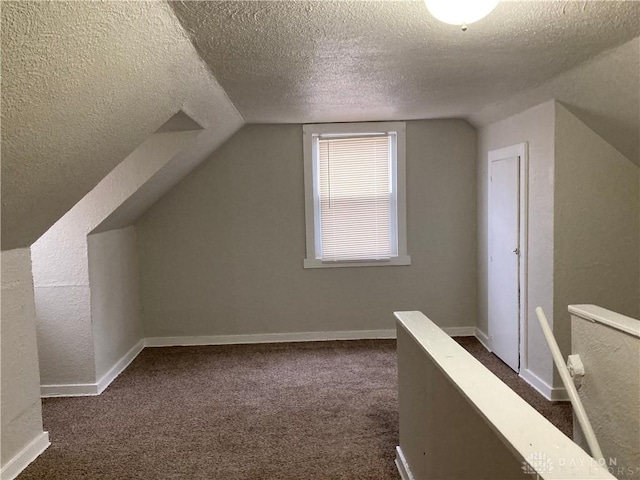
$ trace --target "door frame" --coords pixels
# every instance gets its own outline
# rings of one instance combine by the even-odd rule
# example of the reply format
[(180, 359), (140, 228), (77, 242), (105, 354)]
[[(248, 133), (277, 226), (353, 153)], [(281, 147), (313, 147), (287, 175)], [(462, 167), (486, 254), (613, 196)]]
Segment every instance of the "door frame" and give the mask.
[[(519, 365), (518, 374), (528, 368), (528, 326), (529, 322), (528, 301), (528, 143), (524, 142), (501, 148), (490, 150), (487, 159), (487, 192), (488, 196), (487, 211), (487, 220), (489, 216), (489, 209), (491, 205), (491, 185), (490, 178), (492, 161), (515, 157), (519, 158), (520, 181), (519, 190), (519, 253), (518, 257), (519, 271)], [(489, 230), (487, 225), (487, 289), (490, 288), (489, 280), (490, 262), (489, 241)], [(491, 334), (487, 317), (487, 331), (489, 346), (493, 349), (491, 342)]]

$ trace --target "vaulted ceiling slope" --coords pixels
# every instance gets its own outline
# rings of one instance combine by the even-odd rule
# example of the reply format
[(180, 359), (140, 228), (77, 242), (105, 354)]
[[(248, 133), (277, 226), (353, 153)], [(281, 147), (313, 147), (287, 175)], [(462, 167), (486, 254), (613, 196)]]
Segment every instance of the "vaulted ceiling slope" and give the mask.
[[(470, 26), (467, 32), (435, 20), (428, 12), (422, 0), (409, 1), (329, 1), (317, 2), (291, 1), (171, 2), (173, 9), (201, 55), (246, 120), (253, 123), (298, 123), (455, 117), (468, 119), (477, 125), (501, 119), (556, 96), (615, 147), (639, 165), (638, 60), (636, 42), (582, 70), (577, 66), (640, 35), (640, 1), (502, 1), (488, 17)], [(575, 68), (577, 73), (557, 79), (559, 75)]]
[(565, 72), (538, 86), (485, 108), (471, 115), (470, 120), (476, 125), (481, 126), (513, 115), (553, 98), (561, 102), (588, 126), (635, 164), (640, 166), (640, 36), (626, 43), (602, 53), (570, 70)]
[(203, 157), (245, 122), (200, 58), (166, 2), (58, 2), (20, 1), (2, 3), (2, 250), (30, 245), (146, 138), (180, 110), (204, 128), (216, 134), (204, 136), (197, 151)]
[(617, 46), (640, 34), (640, 1), (502, 1), (488, 17), (471, 25), (467, 31), (435, 20), (428, 12), (422, 0), (398, 1), (237, 1), (221, 2), (191, 1), (173, 2), (172, 7), (200, 53), (247, 122), (312, 122), (460, 117), (466, 117), (486, 106), (538, 85), (607, 49)]

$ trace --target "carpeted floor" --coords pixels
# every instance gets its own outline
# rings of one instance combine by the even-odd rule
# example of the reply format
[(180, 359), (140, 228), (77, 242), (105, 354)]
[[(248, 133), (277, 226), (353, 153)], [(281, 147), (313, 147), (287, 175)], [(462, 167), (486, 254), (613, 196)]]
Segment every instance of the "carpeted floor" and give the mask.
[(540, 393), (523, 380), (509, 367), (496, 356), (485, 349), (479, 341), (474, 337), (456, 337), (455, 340), (484, 365), (560, 430), (571, 439), (573, 435), (573, 423), (572, 408), (570, 402), (552, 402), (543, 397)]
[(43, 413), (45, 428), (50, 434), (53, 445), (18, 478), (25, 479), (222, 479), (399, 479), (393, 462), (398, 439), (397, 388), (394, 340), (202, 347), (146, 348), (132, 364), (101, 396), (44, 400)]
[[(19, 476), (19, 480), (36, 479), (292, 479), (399, 479), (393, 460), (398, 439), (397, 391), (395, 341), (389, 340), (145, 349), (125, 372), (99, 397), (46, 399), (43, 403), (44, 427), (50, 434), (52, 445)], [(459, 342), (555, 423), (566, 427), (571, 418), (570, 409), (547, 402), (472, 338), (460, 338)]]

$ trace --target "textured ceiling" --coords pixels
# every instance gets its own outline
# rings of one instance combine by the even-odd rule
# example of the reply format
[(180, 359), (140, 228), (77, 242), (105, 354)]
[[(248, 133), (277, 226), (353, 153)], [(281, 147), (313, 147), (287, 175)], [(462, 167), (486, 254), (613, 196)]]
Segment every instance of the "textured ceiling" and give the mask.
[(174, 115), (161, 126), (157, 129), (155, 133), (159, 133), (179, 131), (199, 130), (203, 127), (181, 110)]
[(247, 122), (312, 122), (450, 117), (466, 117), (486, 106), (538, 85), (607, 49), (617, 46), (640, 34), (640, 2), (596, 1), (502, 1), (488, 17), (470, 26), (467, 32), (432, 19), (422, 1), (274, 1), (209, 2), (185, 1), (170, 4), (203, 58)]
[(489, 106), (470, 116), (471, 123), (481, 126), (518, 113), (553, 98), (563, 103), (571, 112), (634, 163), (640, 166), (640, 38), (635, 38), (545, 82), (541, 85)]
[(243, 120), (200, 58), (168, 5), (163, 2), (18, 1), (2, 3), (2, 250), (29, 246), (146, 138), (181, 109), (209, 133), (199, 136), (194, 151), (200, 161), (243, 124)]
[(466, 33), (432, 19), (421, 1), (379, 2), (354, 1), (272, 2), (141, 2), (32, 1), (2, 2), (2, 250), (30, 245), (157, 128), (183, 129), (187, 118), (161, 126), (181, 109), (205, 130), (197, 139), (189, 158), (136, 195), (131, 211), (137, 211), (174, 184), (246, 121), (272, 123), (458, 117), (484, 122), (506, 116), (560, 91), (569, 108), (626, 155), (638, 152), (638, 41), (592, 63), (578, 65), (599, 53), (640, 35), (640, 2), (590, 1), (502, 2), (489, 17), (471, 26)]

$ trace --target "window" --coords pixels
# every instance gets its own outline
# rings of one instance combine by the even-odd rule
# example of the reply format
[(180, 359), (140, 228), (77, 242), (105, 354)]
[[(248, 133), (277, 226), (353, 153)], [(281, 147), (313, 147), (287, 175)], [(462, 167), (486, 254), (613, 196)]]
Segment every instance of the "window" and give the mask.
[(305, 125), (303, 129), (304, 138), (306, 230), (307, 240), (307, 257), (303, 263), (306, 268), (394, 265), (410, 265), (410, 260), (406, 248), (405, 153), (405, 124), (401, 122), (384, 123), (330, 124)]

